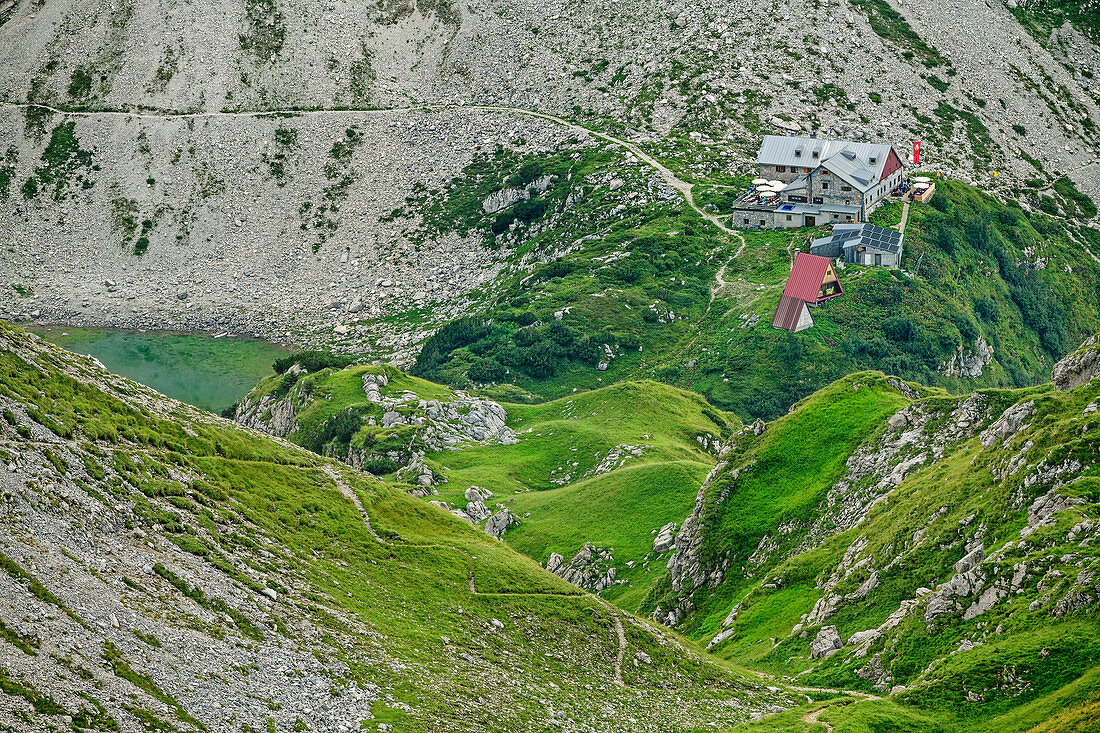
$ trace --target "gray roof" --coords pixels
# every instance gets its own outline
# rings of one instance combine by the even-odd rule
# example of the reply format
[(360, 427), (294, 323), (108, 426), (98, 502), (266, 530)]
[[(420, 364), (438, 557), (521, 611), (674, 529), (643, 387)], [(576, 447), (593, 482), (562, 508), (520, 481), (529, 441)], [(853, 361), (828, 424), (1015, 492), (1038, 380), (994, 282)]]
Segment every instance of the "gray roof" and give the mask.
[(860, 158), (850, 151), (844, 150), (835, 154), (823, 162), (823, 166), (842, 179), (862, 192), (866, 192), (879, 182), (878, 171), (883, 167), (878, 164), (872, 167), (864, 163)]
[(876, 183), (892, 149), (891, 145), (813, 138), (767, 135), (763, 138), (758, 154), (757, 165), (772, 165), (797, 166), (813, 168), (829, 160), (829, 169), (865, 192)]
[(895, 254), (901, 251), (903, 243), (903, 234), (895, 230), (864, 223), (865, 224), (839, 224), (834, 226), (832, 234), (828, 237), (817, 239), (812, 243), (811, 248), (831, 245), (839, 245), (843, 249), (859, 246), (863, 246)]

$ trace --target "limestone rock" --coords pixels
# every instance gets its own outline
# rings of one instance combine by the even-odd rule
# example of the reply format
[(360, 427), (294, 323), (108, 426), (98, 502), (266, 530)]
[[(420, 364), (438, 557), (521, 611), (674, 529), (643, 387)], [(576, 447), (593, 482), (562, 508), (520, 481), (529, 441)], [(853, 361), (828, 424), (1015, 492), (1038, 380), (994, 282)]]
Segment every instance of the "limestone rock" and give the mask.
[(816, 659), (823, 658), (827, 658), (834, 654), (844, 646), (839, 633), (835, 626), (824, 626), (819, 631), (813, 642), (811, 642), (811, 657)]
[(653, 548), (654, 552), (659, 553), (663, 553), (674, 547), (676, 524), (675, 522), (670, 522), (662, 527), (655, 538)]
[(1100, 376), (1100, 335), (1094, 335), (1085, 341), (1081, 347), (1055, 364), (1052, 371), (1052, 379), (1058, 390), (1068, 390), (1087, 383)]
[(498, 538), (510, 527), (519, 523), (508, 509), (504, 509), (487, 518), (484, 529), (485, 533)]
[(578, 587), (597, 593), (609, 587), (615, 582), (616, 570), (613, 564), (613, 557), (610, 551), (595, 546), (588, 541), (567, 564), (559, 553), (551, 553), (546, 565), (547, 570)]
[(957, 346), (957, 351), (945, 365), (943, 371), (944, 375), (965, 378), (976, 378), (982, 375), (984, 367), (992, 362), (994, 349), (979, 335), (975, 341), (973, 349), (966, 348), (962, 345)]

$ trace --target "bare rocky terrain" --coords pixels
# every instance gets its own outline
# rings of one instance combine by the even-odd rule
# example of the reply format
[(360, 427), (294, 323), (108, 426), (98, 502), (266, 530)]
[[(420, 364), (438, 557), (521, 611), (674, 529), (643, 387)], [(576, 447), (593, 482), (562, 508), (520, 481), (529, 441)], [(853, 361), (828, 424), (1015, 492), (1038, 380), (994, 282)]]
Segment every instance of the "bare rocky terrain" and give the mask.
[[(971, 0), (936, 5), (822, 2), (808, 12), (756, 3), (455, 3), (303, 4), (256, 0), (226, 4), (122, 1), (109, 5), (21, 0), (0, 9), (0, 174), (3, 287), (0, 310), (5, 317), (148, 327), (242, 331), (296, 343), (330, 342), (332, 328), (435, 304), (422, 330), (378, 322), (351, 341), (358, 350), (376, 349), (403, 362), (427, 329), (469, 308), (467, 295), (491, 280), (508, 253), (486, 250), (477, 237), (410, 238), (384, 217), (422, 187), (443, 186), (481, 151), (503, 144), (526, 155), (562, 144), (596, 144), (564, 121), (619, 135), (672, 161), (684, 181), (720, 166), (743, 170), (763, 132), (799, 130), (892, 142), (904, 153), (919, 138), (929, 167), (990, 186), (1063, 173), (1094, 199), (1100, 192), (1096, 129), (1099, 63), (1096, 45), (1068, 23), (1051, 35), (1031, 35), (1004, 4)], [(470, 105), (511, 107), (559, 116), (558, 121)], [(42, 190), (25, 190), (33, 176)]]

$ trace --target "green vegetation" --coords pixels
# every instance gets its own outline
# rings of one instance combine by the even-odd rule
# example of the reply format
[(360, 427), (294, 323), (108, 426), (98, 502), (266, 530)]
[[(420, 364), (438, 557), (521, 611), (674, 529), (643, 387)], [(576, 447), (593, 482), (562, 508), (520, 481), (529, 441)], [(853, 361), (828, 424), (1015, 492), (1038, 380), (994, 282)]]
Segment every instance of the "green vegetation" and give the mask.
[[(746, 245), (737, 259), (708, 223), (671, 208), (613, 223), (571, 254), (505, 279), (481, 313), (449, 323), (424, 343), (412, 372), (420, 376), (458, 386), (510, 383), (543, 398), (556, 398), (573, 390), (638, 377), (653, 378), (704, 394), (713, 405), (745, 418), (774, 418), (815, 390), (850, 372), (876, 368), (911, 380), (956, 391), (981, 386), (1024, 386), (1046, 379), (1053, 361), (1100, 326), (1100, 268), (1077, 242), (1094, 236), (1091, 230), (1041, 214), (1030, 214), (961, 183), (940, 179), (932, 205), (913, 204), (907, 226), (904, 271), (850, 267), (840, 273), (845, 294), (814, 309), (815, 328), (797, 335), (771, 329), (770, 319), (794, 251), (805, 250), (815, 230), (745, 232)], [(959, 353), (974, 354), (979, 336), (993, 348), (992, 361), (978, 378), (963, 379), (944, 369)], [(875, 222), (890, 226), (901, 209), (892, 203), (875, 212)], [(720, 264), (728, 261), (723, 278), (729, 285), (708, 292)], [(583, 229), (571, 229), (561, 226), (576, 242)], [(1059, 266), (1033, 267), (1038, 260), (1058, 262)], [(485, 184), (478, 196), (498, 184)]]
[(274, 132), (274, 150), (270, 154), (265, 150), (262, 156), (269, 169), (271, 176), (278, 186), (285, 186), (289, 175), (287, 164), (298, 143), (298, 130), (280, 125)]
[(853, 4), (867, 14), (872, 29), (885, 40), (903, 49), (907, 49), (919, 56), (923, 64), (929, 68), (940, 66), (950, 66), (950, 62), (915, 32), (902, 15), (883, 0), (854, 0)]
[(18, 161), (18, 150), (13, 146), (9, 146), (0, 161), (0, 201), (6, 200), (9, 194), (11, 183), (15, 175), (15, 165)]
[[(625, 660), (644, 653), (653, 664), (622, 665), (627, 692), (609, 683), (619, 646), (610, 610), (504, 545), (421, 500), (317, 456), (227, 425), (220, 421), (151, 414), (140, 402), (99, 389), (83, 370), (81, 382), (51, 367), (66, 359), (72, 369), (89, 370), (90, 364), (0, 323), (4, 339), (15, 348), (0, 353), (0, 399), (8, 409), (34, 411), (76, 438), (57, 446), (72, 467), (84, 462), (77, 454), (105, 456), (106, 478), (87, 481), (144, 530), (201, 539), (211, 552), (195, 556), (166, 554), (149, 581), (158, 596), (178, 595), (181, 614), (194, 602), (234, 621), (231, 629), (203, 627), (205, 633), (239, 644), (262, 644), (237, 615), (244, 610), (185, 578), (182, 566), (201, 563), (205, 573), (222, 573), (235, 594), (259, 592), (234, 568), (247, 565), (279, 590), (280, 602), (261, 618), (246, 619), (266, 638), (293, 632), (280, 621), (285, 602), (297, 620), (320, 632), (292, 640), (342, 664), (333, 685), (368, 684), (380, 687), (379, 712), (389, 699), (406, 704), (399, 717), (402, 729), (421, 733), (458, 727), (520, 729), (544, 718), (547, 693), (566, 714), (578, 719), (606, 709), (613, 720), (628, 715), (661, 720), (682, 731), (715, 720), (729, 727), (743, 716), (728, 705), (729, 698), (776, 698), (776, 694), (677, 644), (643, 622), (625, 617)], [(104, 645), (103, 659), (114, 673), (169, 707), (182, 722), (201, 726), (120, 641)], [(390, 383), (444, 393), (446, 389), (394, 373)], [(706, 427), (705, 404), (695, 398), (685, 415)], [(334, 472), (364, 506), (362, 516), (329, 475)], [(142, 714), (142, 719), (165, 730), (170, 723)], [(689, 450), (661, 437), (662, 450)], [(332, 374), (324, 370), (301, 377), (305, 380)], [(9, 572), (24, 579), (20, 568), (12, 563)], [(383, 541), (373, 538), (363, 517)], [(142, 708), (125, 702), (133, 715)], [(292, 590), (278, 582), (289, 578)]]
[(1086, 195), (1080, 192), (1068, 177), (1064, 176), (1054, 181), (1053, 188), (1062, 198), (1062, 207), (1067, 216), (1083, 219), (1091, 219), (1097, 216), (1097, 208), (1094, 202)]
[(869, 218), (870, 223), (883, 227), (895, 227), (900, 224), (903, 211), (903, 204), (899, 202), (889, 202), (879, 207), (872, 212)]
[(245, 0), (245, 13), (248, 25), (244, 33), (240, 33), (239, 40), (241, 50), (253, 55), (258, 61), (268, 63), (273, 61), (282, 49), (286, 39), (286, 26), (284, 17), (275, 0)]
[(717, 444), (739, 425), (735, 417), (713, 410), (698, 396), (654, 382), (627, 382), (537, 405), (505, 404), (510, 426), (519, 434), (519, 444), (475, 446), (430, 454), (425, 458), (448, 479), (439, 489), (439, 498), (465, 507), (464, 491), (472, 486), (489, 489), (498, 497), (486, 503), (505, 502), (513, 513), (524, 518), (519, 527), (508, 531), (504, 538), (512, 546), (543, 564), (554, 551), (569, 560), (587, 542), (613, 550), (621, 582), (604, 595), (624, 608), (634, 611), (663, 567), (652, 553), (654, 532), (669, 522), (679, 522), (690, 513), (698, 487), (714, 464)]
[(53, 188), (53, 195), (56, 200), (64, 199), (70, 184), (79, 184), (86, 189), (95, 183), (81, 171), (85, 168), (92, 168), (92, 154), (81, 148), (75, 133), (75, 122), (69, 121), (54, 128), (50, 140), (42, 154), (43, 165), (35, 168), (35, 176), (28, 179), (25, 183), (23, 189), (24, 198), (31, 199), (36, 197), (40, 189)]

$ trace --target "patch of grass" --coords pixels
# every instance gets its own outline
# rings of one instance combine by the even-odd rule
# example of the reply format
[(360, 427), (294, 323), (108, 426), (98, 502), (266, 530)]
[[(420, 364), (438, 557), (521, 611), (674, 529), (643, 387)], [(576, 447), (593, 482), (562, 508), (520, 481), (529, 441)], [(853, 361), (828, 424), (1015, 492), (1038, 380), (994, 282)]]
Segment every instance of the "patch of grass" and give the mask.
[(950, 62), (941, 55), (937, 49), (927, 43), (908, 23), (902, 15), (883, 0), (854, 0), (853, 4), (867, 15), (872, 29), (886, 41), (916, 54), (926, 67), (950, 66)]
[(900, 224), (903, 210), (903, 204), (899, 202), (888, 202), (877, 208), (872, 212), (869, 218), (870, 223), (883, 227), (895, 227)]
[(199, 730), (207, 730), (204, 724), (192, 716), (170, 695), (166, 693), (147, 676), (136, 671), (130, 666), (118, 648), (111, 641), (105, 641), (102, 657), (115, 675), (132, 683), (137, 687), (166, 705), (173, 710), (179, 719), (193, 726)]

